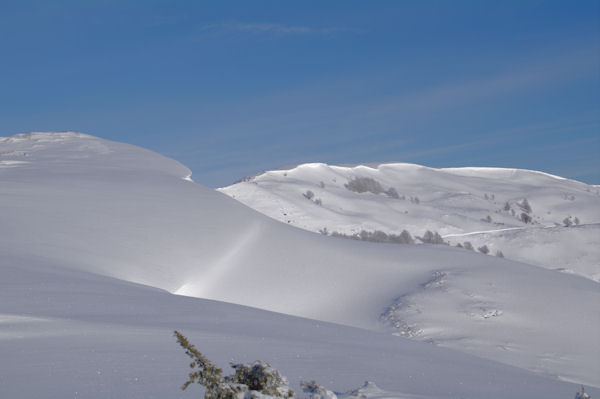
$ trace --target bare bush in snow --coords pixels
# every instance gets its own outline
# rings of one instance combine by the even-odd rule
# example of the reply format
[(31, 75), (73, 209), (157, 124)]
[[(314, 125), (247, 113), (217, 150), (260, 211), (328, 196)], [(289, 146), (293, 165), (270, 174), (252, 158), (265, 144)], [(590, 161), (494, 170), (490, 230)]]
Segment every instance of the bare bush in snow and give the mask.
[(429, 230), (427, 230), (424, 235), (420, 239), (423, 243), (448, 245), (446, 241), (444, 241), (444, 240), (438, 232), (432, 232)]
[(372, 178), (366, 177), (356, 177), (350, 181), (344, 186), (350, 191), (360, 193), (371, 192), (369, 193), (378, 194), (382, 193), (385, 191), (383, 187), (379, 182)]

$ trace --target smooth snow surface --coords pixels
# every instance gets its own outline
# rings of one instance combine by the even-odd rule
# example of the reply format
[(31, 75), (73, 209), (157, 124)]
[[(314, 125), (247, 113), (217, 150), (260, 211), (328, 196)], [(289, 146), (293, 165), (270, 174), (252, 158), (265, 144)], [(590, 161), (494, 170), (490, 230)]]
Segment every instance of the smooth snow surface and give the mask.
[[(10, 161), (11, 167), (0, 168), (0, 354), (0, 397), (190, 397), (176, 388), (185, 380), (187, 360), (169, 333), (177, 328), (223, 368), (230, 359), (238, 361), (266, 360), (280, 369), (296, 387), (300, 379), (315, 379), (327, 388), (342, 392), (352, 389), (368, 378), (387, 391), (430, 398), (479, 396), (538, 398), (573, 395), (578, 387), (559, 379), (600, 387), (598, 284), (588, 279), (445, 246), (407, 246), (364, 243), (327, 237), (286, 226), (250, 209), (224, 195), (184, 179), (192, 174), (184, 165), (146, 150), (77, 133), (37, 133), (0, 138), (0, 162)], [(282, 313), (276, 314), (205, 299), (229, 302)], [(390, 332), (438, 344), (434, 345), (394, 336)], [(162, 291), (203, 298), (195, 300)]]
[[(600, 222), (600, 190), (595, 186), (536, 171), (499, 168), (457, 168), (435, 169), (413, 164), (398, 163), (369, 166), (342, 167), (323, 164), (304, 164), (289, 170), (270, 171), (219, 190), (239, 201), (277, 220), (314, 232), (326, 230), (350, 235), (364, 230), (398, 234), (405, 229), (418, 238), (428, 230), (438, 232), (454, 245), (469, 240), (477, 248), (486, 244), (493, 255), (499, 250), (508, 258), (552, 269), (567, 271), (600, 282), (600, 232), (597, 227)], [(366, 192), (360, 193), (347, 190), (346, 185), (355, 178), (367, 178), (375, 180), (386, 191), (393, 187), (395, 194)], [(523, 212), (532, 218), (531, 223), (524, 223), (520, 217)], [(531, 205), (531, 212), (527, 212), (522, 206), (524, 198)], [(564, 228), (565, 219), (574, 226)], [(310, 190), (314, 196), (309, 200), (306, 194)]]

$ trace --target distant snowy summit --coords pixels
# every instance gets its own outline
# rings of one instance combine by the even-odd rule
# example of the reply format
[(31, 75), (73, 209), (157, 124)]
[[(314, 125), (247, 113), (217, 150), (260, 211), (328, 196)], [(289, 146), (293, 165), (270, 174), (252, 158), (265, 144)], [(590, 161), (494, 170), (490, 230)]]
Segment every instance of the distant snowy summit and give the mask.
[(396, 237), (407, 231), (417, 242), (432, 242), (428, 232), (440, 234), (445, 242), (474, 249), (481, 248), (482, 252), (501, 255), (521, 261), (562, 271), (576, 273), (600, 282), (600, 189), (595, 186), (538, 171), (502, 168), (473, 167), (436, 169), (414, 164), (396, 163), (349, 167), (310, 162), (290, 169), (270, 171), (244, 179), (237, 183), (218, 190), (252, 208), (282, 222), (304, 229), (325, 234), (366, 237), (381, 233)]

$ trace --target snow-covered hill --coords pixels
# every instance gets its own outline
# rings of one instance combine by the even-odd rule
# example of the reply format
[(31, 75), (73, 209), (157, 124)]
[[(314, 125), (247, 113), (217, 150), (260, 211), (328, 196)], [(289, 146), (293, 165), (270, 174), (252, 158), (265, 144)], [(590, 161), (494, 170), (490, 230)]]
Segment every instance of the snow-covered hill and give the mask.
[[(34, 374), (42, 384), (26, 384), (30, 397), (179, 397), (180, 393), (170, 391), (186, 372), (172, 365), (179, 356), (168, 331), (179, 328), (222, 365), (231, 357), (244, 361), (259, 358), (278, 365), (292, 381), (314, 378), (336, 390), (352, 389), (368, 378), (387, 390), (433, 397), (472, 397), (483, 390), (492, 397), (545, 397), (554, 391), (572, 395), (576, 386), (557, 382), (556, 378), (600, 387), (600, 347), (597, 337), (600, 327), (597, 305), (600, 300), (599, 284), (587, 279), (446, 246), (405, 246), (355, 242), (309, 233), (274, 221), (217, 192), (189, 181), (190, 171), (177, 162), (137, 147), (76, 133), (33, 133), (0, 139), (0, 348), (0, 396), (13, 397)], [(286, 314), (278, 315), (226, 304), (174, 295), (161, 291), (245, 305)], [(390, 332), (457, 349), (462, 353), (392, 336)], [(495, 360), (521, 369), (473, 358), (468, 354)]]
[(469, 240), (477, 248), (486, 244), (493, 254), (500, 251), (509, 258), (553, 269), (565, 270), (600, 282), (600, 235), (596, 225), (600, 222), (600, 191), (597, 187), (540, 172), (514, 169), (486, 168), (457, 168), (437, 169), (411, 164), (383, 164), (376, 166), (341, 167), (322, 164), (304, 164), (289, 170), (269, 171), (219, 190), (247, 205), (275, 219), (310, 231), (337, 232), (350, 235), (365, 231), (379, 230), (389, 234), (400, 234), (404, 229), (419, 238), (428, 230), (438, 232), (454, 245)]

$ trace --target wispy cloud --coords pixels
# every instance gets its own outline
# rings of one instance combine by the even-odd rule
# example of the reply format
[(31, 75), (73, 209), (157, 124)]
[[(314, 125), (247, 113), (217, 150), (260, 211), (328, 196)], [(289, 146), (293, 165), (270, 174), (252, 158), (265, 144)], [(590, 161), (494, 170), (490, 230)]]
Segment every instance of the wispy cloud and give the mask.
[(222, 23), (205, 25), (201, 27), (201, 30), (206, 32), (221, 33), (227, 33), (240, 32), (256, 34), (289, 35), (325, 35), (345, 31), (349, 29), (329, 27), (314, 27), (298, 25), (288, 25), (273, 23), (246, 23), (234, 22), (232, 23)]

